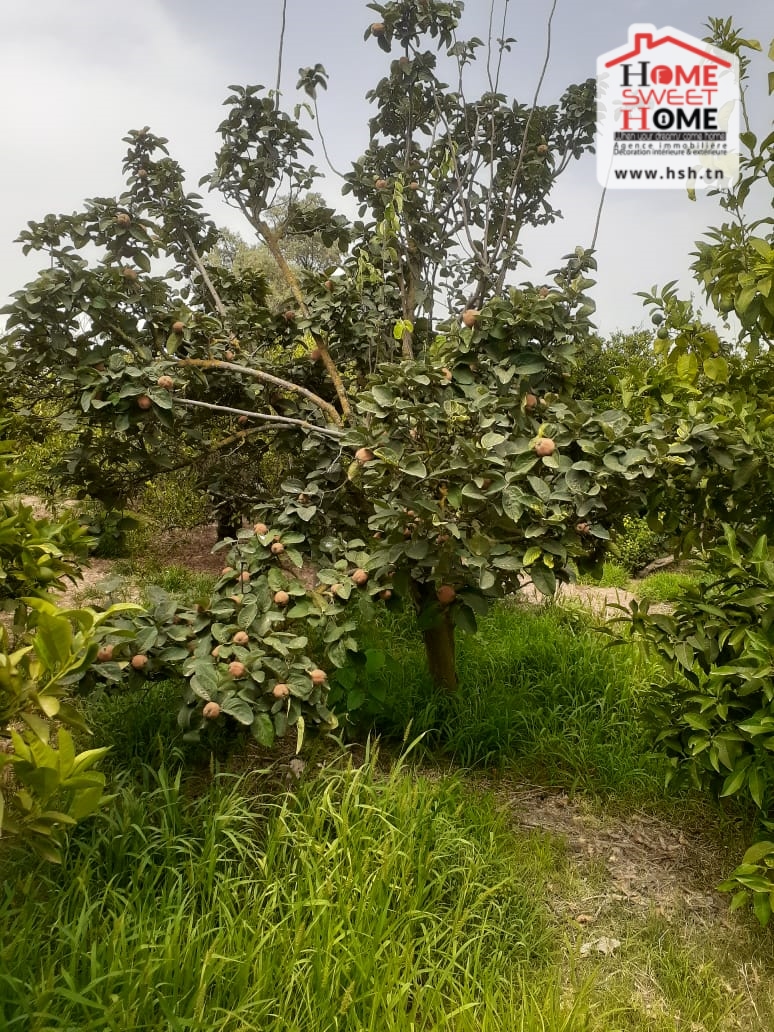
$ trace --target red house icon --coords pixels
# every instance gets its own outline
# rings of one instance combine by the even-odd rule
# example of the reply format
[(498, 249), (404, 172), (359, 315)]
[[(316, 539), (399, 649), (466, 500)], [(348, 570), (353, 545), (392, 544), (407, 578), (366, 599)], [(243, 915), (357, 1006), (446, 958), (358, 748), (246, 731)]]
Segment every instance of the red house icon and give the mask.
[(712, 54), (671, 35), (667, 35), (655, 40), (652, 33), (636, 33), (634, 37), (634, 51), (615, 58), (605, 63), (605, 67), (609, 68), (621, 63), (626, 62), (641, 55), (643, 51), (651, 51), (661, 46), (671, 44), (679, 47), (707, 61), (726, 68), (732, 68), (732, 62), (716, 57)]

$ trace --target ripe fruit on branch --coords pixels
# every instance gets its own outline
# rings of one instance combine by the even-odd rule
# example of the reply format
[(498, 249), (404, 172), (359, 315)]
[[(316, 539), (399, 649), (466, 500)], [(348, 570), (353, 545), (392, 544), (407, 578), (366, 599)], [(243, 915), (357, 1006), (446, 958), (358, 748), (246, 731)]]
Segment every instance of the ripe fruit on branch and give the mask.
[(283, 590), (279, 590), (274, 594), (273, 599), (274, 603), (279, 606), (284, 606), (288, 605), (290, 598), (289, 593)]
[(235, 572), (232, 566), (225, 566), (221, 571), (221, 576), (227, 576)]
[(282, 554), (285, 550), (285, 546), (279, 541), (274, 541), (270, 547), (270, 550), (273, 555), (278, 555)]
[(204, 719), (211, 720), (216, 719), (221, 714), (221, 708), (218, 703), (211, 701), (206, 703), (202, 711)]
[(318, 347), (314, 347), (309, 353), (309, 359), (314, 362), (320, 361), (322, 357), (322, 350)]
[(143, 395), (137, 398), (137, 404), (140, 409), (144, 411), (149, 411), (152, 407), (152, 402), (151, 398), (146, 395)]
[(440, 604), (446, 606), (450, 605), (456, 600), (456, 592), (453, 586), (449, 585), (441, 585), (437, 591), (437, 598)]
[(536, 149), (538, 155), (543, 156), (547, 155), (549, 151), (548, 144), (543, 143), (538, 145)]
[(123, 278), (129, 281), (136, 281), (138, 277), (138, 273), (134, 268), (130, 267), (125, 267), (121, 270), (121, 274)]
[(296, 316), (295, 311), (289, 309), (284, 311), (283, 316), (285, 320), (289, 322), (295, 320)]
[(185, 326), (183, 322), (178, 320), (173, 323), (171, 328), (173, 333), (177, 334), (181, 334), (184, 332)]
[(234, 361), (235, 357), (235, 353), (231, 350), (225, 351), (224, 357), (226, 361), (230, 362)]
[(317, 668), (312, 670), (311, 670), (309, 675), (314, 685), (319, 686), (323, 684), (327, 681), (327, 672), (321, 669)]
[(420, 189), (420, 185), (418, 181), (414, 181), (409, 184), (409, 189), (416, 191)]
[(476, 324), (480, 316), (480, 311), (476, 309), (467, 309), (462, 312), (461, 320), (466, 327), (471, 328)]
[(549, 288), (544, 285), (539, 290), (539, 296), (543, 299), (547, 297), (550, 292)]
[(232, 640), (233, 644), (241, 646), (247, 645), (249, 642), (249, 636), (245, 631), (241, 630), (234, 634)]
[(131, 216), (127, 213), (120, 213), (116, 216), (115, 220), (117, 224), (122, 227), (128, 227), (131, 223)]
[(288, 697), (290, 693), (289, 685), (285, 683), (276, 683), (272, 690), (272, 695), (278, 699), (284, 699)]
[(587, 535), (590, 533), (591, 527), (588, 522), (583, 521), (576, 524), (576, 530), (579, 534), (583, 535)]
[(131, 665), (133, 669), (138, 670), (144, 669), (148, 662), (148, 657), (143, 654), (137, 654), (131, 658)]
[(235, 678), (241, 678), (246, 674), (247, 670), (246, 665), (239, 661), (232, 661), (228, 666), (228, 670), (230, 675)]
[(379, 598), (383, 600), (388, 602), (392, 597), (392, 589), (385, 589), (380, 592)]
[(387, 180), (383, 178), (377, 178), (374, 183), (376, 190), (383, 190), (387, 188), (389, 184)]
[(384, 35), (386, 27), (384, 22), (377, 22), (371, 24), (370, 29), (371, 33), (374, 37), (378, 37)]
[(443, 367), (441, 371), (446, 381), (449, 382), (452, 380), (453, 376), (452, 372), (448, 367)]
[(333, 596), (338, 596), (342, 590), (343, 586), (338, 583), (331, 585), (330, 592)]
[(534, 410), (537, 406), (538, 402), (538, 398), (531, 392), (526, 395), (525, 400), (525, 406), (526, 410), (530, 412)]
[(111, 643), (107, 645), (103, 645), (99, 650), (96, 657), (98, 662), (107, 662), (113, 659), (113, 655), (114, 647)]
[(238, 579), (243, 583), (247, 583), (250, 579), (250, 572), (246, 570), (241, 572)]
[(357, 568), (350, 577), (357, 587), (361, 587), (365, 585), (369, 579), (369, 575), (367, 571), (361, 568)]
[(167, 375), (163, 375), (158, 378), (157, 385), (161, 388), (170, 391), (172, 391), (174, 387), (174, 382), (173, 378)]
[(215, 657), (213, 658), (218, 658), (220, 654), (220, 645), (216, 645), (211, 651), (211, 656)]
[(267, 533), (268, 529), (267, 525), (261, 522), (259, 522), (254, 525), (254, 532), (258, 535), (263, 535)]
[(249, 423), (249, 417), (245, 415), (240, 415), (237, 420), (239, 425), (244, 426)]
[(362, 447), (356, 451), (355, 456), (356, 461), (361, 464), (365, 464), (374, 460), (376, 455), (368, 448)]
[(534, 446), (535, 453), (540, 457), (552, 456), (556, 450), (556, 445), (553, 439), (545, 437), (537, 440)]
[(137, 170), (136, 174), (139, 179), (145, 179), (148, 175), (148, 170), (141, 168)]

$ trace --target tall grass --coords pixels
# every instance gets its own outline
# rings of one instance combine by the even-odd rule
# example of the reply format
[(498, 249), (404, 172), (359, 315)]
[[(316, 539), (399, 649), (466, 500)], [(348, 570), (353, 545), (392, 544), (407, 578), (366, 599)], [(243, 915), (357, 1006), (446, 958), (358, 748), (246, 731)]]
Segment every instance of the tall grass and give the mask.
[(659, 762), (650, 755), (650, 739), (642, 718), (650, 681), (637, 652), (627, 647), (608, 648), (608, 639), (594, 629), (586, 615), (552, 606), (542, 609), (502, 605), (481, 621), (478, 635), (458, 635), (459, 690), (454, 695), (435, 690), (428, 677), (422, 642), (405, 615), (385, 615), (367, 631), (366, 649), (390, 649), (383, 665), (366, 667), (360, 675), (360, 690), (368, 702), (363, 708), (375, 730), (393, 737), (402, 735), (409, 723), (413, 731), (427, 733), (426, 741), (465, 766), (502, 764), (519, 767), (522, 773), (551, 783), (609, 791), (661, 791)]
[(551, 841), (537, 835), (514, 837), (488, 801), (465, 792), (459, 781), (429, 782), (398, 769), (382, 780), (370, 765), (325, 773), (297, 792), (256, 806), (240, 785), (217, 782), (206, 797), (186, 801), (178, 778), (146, 773), (146, 786), (127, 785), (112, 813), (74, 837), (62, 871), (35, 865), (22, 874), (6, 856), (3, 877), (4, 940), (0, 954), (0, 1024), (6, 1030), (195, 1030), (202, 1032), (369, 1030), (452, 1029), (456, 1032), (509, 1029), (582, 1030), (589, 1027), (583, 991), (574, 1002), (563, 997), (548, 967), (556, 949), (544, 901), (544, 872), (554, 869), (559, 858)]

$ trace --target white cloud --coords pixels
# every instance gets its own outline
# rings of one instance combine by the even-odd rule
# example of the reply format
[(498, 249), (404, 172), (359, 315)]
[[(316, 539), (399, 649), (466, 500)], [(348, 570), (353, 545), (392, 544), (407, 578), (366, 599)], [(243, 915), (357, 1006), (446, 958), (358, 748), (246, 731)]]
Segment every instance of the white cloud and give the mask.
[(144, 0), (131, 5), (95, 4), (89, 0), (37, 0), (33, 3), (7, 5), (0, 16), (0, 89), (5, 100), (0, 109), (0, 132), (6, 155), (0, 181), (4, 202), (0, 214), (0, 298), (17, 289), (36, 269), (40, 258), (25, 260), (11, 242), (28, 220), (37, 219), (52, 211), (68, 211), (77, 208), (85, 196), (107, 195), (121, 189), (120, 167), (127, 146), (121, 141), (128, 129), (150, 124), (158, 134), (173, 136), (173, 153), (197, 178), (210, 166), (214, 138), (200, 129), (214, 127), (221, 116), (220, 102), (226, 69), (198, 44), (185, 36), (156, 0)]

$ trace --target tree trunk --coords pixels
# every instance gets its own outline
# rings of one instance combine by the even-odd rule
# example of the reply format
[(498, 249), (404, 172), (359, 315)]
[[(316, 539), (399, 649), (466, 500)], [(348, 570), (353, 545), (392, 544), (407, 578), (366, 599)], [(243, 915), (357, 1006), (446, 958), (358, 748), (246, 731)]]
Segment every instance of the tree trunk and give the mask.
[(456, 671), (454, 625), (451, 619), (451, 615), (448, 610), (442, 612), (436, 625), (423, 631), (424, 640), (430, 676), (437, 687), (449, 692), (455, 692), (458, 687), (457, 675)]
[(236, 539), (238, 530), (242, 528), (243, 522), (242, 516), (238, 506), (225, 500), (219, 503), (216, 507), (217, 535), (219, 541), (229, 538)]

